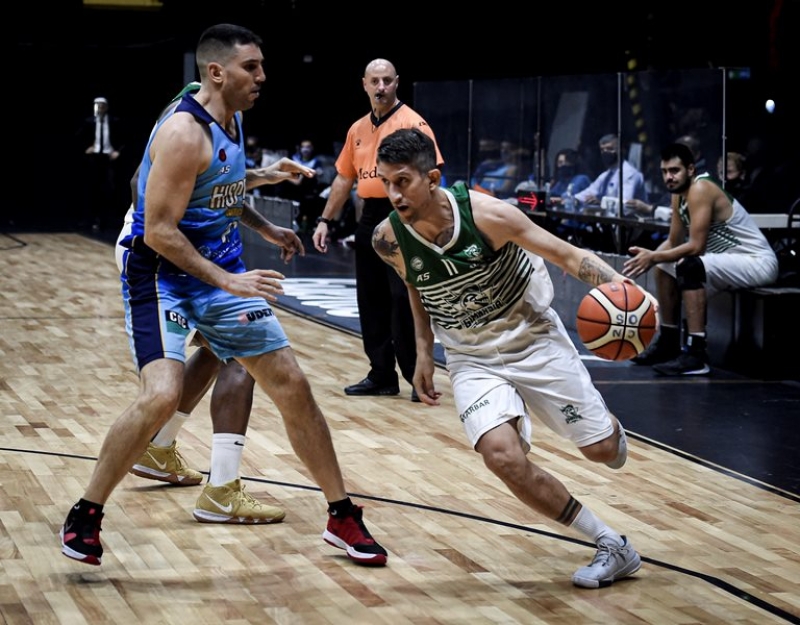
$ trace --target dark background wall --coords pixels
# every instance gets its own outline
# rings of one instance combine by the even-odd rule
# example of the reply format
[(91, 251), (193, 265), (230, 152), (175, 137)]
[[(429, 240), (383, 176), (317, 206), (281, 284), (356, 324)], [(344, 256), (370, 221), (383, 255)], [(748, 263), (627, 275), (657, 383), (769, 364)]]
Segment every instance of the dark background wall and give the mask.
[[(752, 116), (754, 131), (770, 132), (780, 150), (796, 146), (798, 99), (800, 4), (797, 0), (760, 0), (737, 3), (670, 2), (594, 3), (468, 4), (411, 0), (401, 3), (330, 2), (310, 0), (228, 0), (213, 4), (192, 0), (165, 0), (159, 9), (86, 8), (79, 0), (18, 5), (18, 17), (5, 25), (15, 39), (5, 93), (11, 107), (12, 191), (0, 225), (7, 227), (63, 228), (70, 225), (70, 204), (76, 200), (76, 167), (85, 146), (77, 145), (74, 134), (81, 120), (91, 113), (94, 96), (107, 96), (113, 113), (124, 119), (129, 138), (121, 168), (124, 174), (134, 170), (153, 120), (166, 101), (184, 84), (184, 61), (203, 29), (217, 22), (236, 22), (251, 28), (263, 37), (267, 85), (255, 108), (246, 115), (246, 131), (259, 137), (266, 147), (290, 149), (307, 136), (326, 152), (343, 139), (351, 122), (368, 111), (360, 82), (365, 64), (375, 56), (393, 60), (401, 78), (400, 97), (413, 105), (413, 83), (419, 81), (504, 78), (627, 71), (629, 60), (636, 59), (639, 69), (671, 69), (734, 66), (751, 68), (751, 79), (736, 91), (737, 105)], [(776, 113), (767, 117), (762, 103), (769, 97), (778, 101)]]

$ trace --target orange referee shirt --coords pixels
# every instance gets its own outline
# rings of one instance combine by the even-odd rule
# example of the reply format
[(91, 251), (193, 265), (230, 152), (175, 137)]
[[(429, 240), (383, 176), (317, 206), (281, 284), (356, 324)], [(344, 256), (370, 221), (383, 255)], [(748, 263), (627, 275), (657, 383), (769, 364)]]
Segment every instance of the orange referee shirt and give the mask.
[(444, 163), (433, 132), (425, 120), (411, 108), (400, 102), (389, 114), (379, 120), (375, 118), (372, 112), (357, 120), (349, 129), (345, 143), (335, 165), (338, 173), (347, 178), (357, 180), (357, 195), (362, 198), (387, 198), (382, 181), (377, 177), (377, 149), (382, 139), (398, 129), (418, 127), (433, 140), (436, 147), (437, 165), (441, 167)]

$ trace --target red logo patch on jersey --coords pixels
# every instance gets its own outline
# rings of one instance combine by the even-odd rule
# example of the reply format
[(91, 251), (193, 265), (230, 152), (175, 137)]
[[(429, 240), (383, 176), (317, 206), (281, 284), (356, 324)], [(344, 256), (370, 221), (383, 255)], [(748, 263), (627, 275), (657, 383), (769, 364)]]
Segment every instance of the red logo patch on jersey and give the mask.
[(218, 157), (220, 161), (225, 162), (227, 159), (227, 155), (224, 149), (220, 149), (219, 152)]

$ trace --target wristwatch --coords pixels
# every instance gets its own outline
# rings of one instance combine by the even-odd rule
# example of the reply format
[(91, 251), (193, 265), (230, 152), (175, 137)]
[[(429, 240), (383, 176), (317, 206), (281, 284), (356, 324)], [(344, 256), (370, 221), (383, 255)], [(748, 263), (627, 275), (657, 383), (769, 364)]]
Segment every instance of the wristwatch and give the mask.
[(318, 225), (321, 223), (323, 223), (327, 225), (329, 225), (334, 221), (331, 219), (329, 219), (322, 216), (318, 216), (316, 220), (316, 225)]

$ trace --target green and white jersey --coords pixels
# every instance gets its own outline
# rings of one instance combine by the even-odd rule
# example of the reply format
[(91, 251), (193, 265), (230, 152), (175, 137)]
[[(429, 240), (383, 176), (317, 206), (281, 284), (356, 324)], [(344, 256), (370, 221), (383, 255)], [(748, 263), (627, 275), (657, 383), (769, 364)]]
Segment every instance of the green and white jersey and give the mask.
[[(733, 207), (732, 215), (725, 221), (712, 221), (709, 229), (706, 246), (706, 254), (720, 254), (724, 253), (743, 254), (770, 257), (774, 256), (774, 251), (766, 237), (740, 202), (721, 187), (717, 181), (707, 173), (696, 176), (695, 180), (705, 179), (718, 186), (727, 196)], [(681, 197), (679, 205), (679, 217), (685, 228), (689, 229), (691, 225), (689, 207), (685, 197)]]
[(441, 247), (425, 239), (410, 226), (402, 223), (395, 211), (391, 213), (389, 219), (405, 261), (406, 281), (418, 290), (422, 303), (432, 320), (434, 335), (448, 351), (470, 353), (515, 351), (520, 342), (528, 343), (531, 339), (528, 329), (550, 305), (553, 297), (553, 286), (543, 260), (510, 242), (496, 251), (486, 242), (474, 223), (468, 189), (463, 183), (456, 183), (453, 187), (444, 190), (448, 197), (453, 211), (454, 226), (452, 239)]

